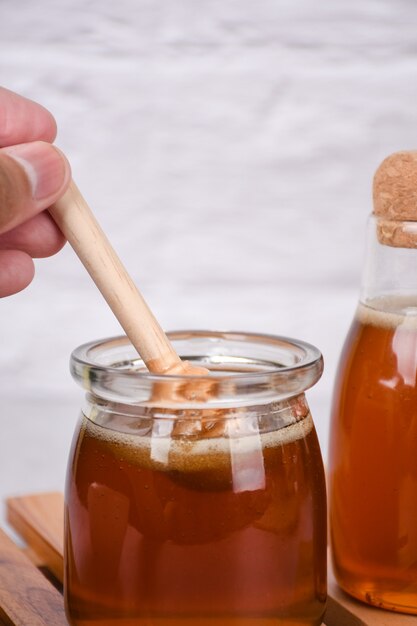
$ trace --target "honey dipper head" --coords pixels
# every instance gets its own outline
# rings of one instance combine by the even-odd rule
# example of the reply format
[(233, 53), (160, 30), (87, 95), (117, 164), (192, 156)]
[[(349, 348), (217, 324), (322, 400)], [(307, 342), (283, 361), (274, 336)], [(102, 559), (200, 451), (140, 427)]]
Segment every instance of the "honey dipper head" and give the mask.
[[(385, 245), (397, 247), (417, 247), (417, 151), (401, 151), (388, 156), (381, 164), (375, 173), (373, 187), (374, 214), (378, 217), (377, 233), (379, 242)], [(416, 222), (415, 228), (408, 222)]]

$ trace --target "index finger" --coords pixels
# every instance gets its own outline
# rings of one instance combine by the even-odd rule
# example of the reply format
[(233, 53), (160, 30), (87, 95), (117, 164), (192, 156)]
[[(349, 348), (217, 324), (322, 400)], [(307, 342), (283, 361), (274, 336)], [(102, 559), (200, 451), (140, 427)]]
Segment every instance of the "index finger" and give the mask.
[(0, 86), (0, 148), (39, 140), (51, 143), (54, 141), (57, 132), (55, 119), (49, 111), (37, 103), (4, 88)]

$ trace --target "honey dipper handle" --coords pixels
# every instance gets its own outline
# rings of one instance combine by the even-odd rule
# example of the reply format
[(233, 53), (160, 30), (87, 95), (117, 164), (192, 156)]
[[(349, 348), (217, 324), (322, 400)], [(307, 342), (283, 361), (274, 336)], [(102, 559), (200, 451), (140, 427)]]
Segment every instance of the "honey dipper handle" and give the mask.
[(182, 362), (121, 262), (74, 182), (71, 182), (65, 194), (49, 210), (53, 218), (71, 245), (99, 289), (129, 338), (151, 372), (164, 373), (169, 370), (180, 371)]

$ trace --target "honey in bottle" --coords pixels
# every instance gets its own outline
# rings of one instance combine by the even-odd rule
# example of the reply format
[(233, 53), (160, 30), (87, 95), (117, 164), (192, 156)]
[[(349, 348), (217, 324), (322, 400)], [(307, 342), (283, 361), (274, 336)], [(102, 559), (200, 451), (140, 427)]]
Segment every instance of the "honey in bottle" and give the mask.
[(344, 590), (360, 600), (385, 609), (417, 614), (417, 153), (404, 152), (391, 155), (380, 166), (374, 178), (374, 212), (369, 221), (367, 252), (359, 304), (342, 352), (333, 396), (330, 455), (330, 519), (333, 565), (337, 581)]

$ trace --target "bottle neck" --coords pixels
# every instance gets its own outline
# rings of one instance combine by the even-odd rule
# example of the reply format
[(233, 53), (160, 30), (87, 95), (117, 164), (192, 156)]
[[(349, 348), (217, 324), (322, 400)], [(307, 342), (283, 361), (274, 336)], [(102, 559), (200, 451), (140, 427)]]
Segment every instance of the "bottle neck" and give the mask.
[[(390, 302), (391, 306), (397, 302), (401, 308), (409, 306), (415, 307), (417, 303), (417, 247), (398, 247), (382, 244), (378, 235), (379, 219), (373, 215), (368, 219), (366, 253), (360, 295), (361, 302), (365, 304), (372, 302)], [(410, 228), (414, 228), (417, 224), (409, 222), (403, 225), (410, 224)]]

